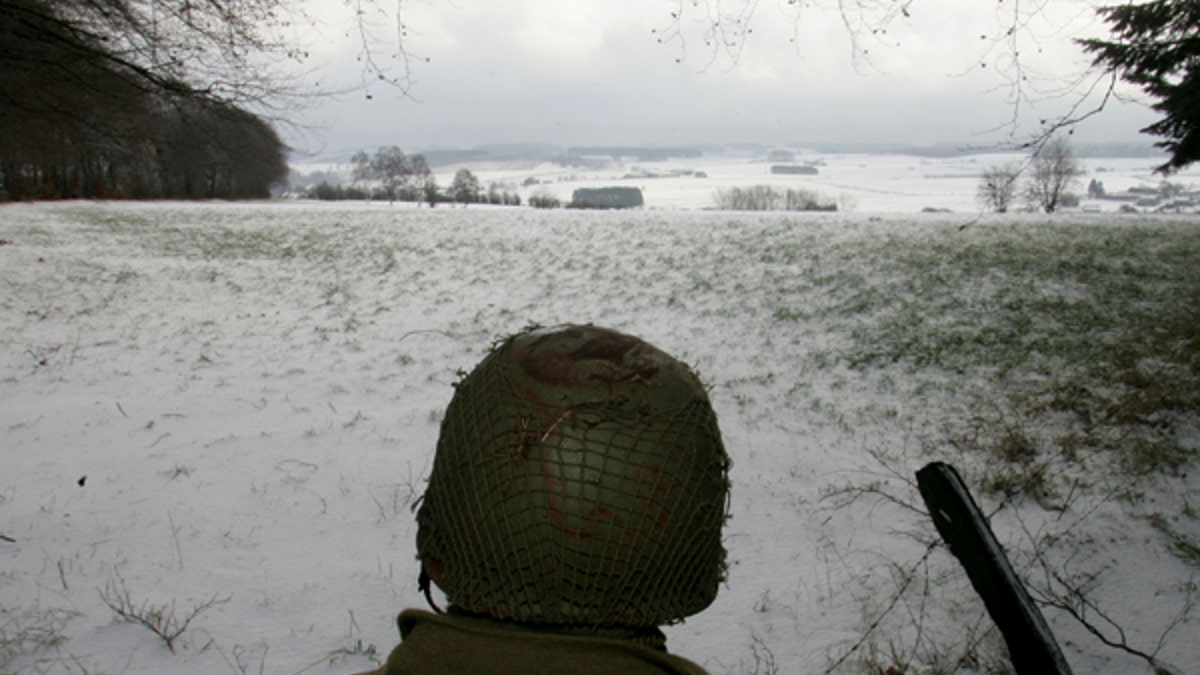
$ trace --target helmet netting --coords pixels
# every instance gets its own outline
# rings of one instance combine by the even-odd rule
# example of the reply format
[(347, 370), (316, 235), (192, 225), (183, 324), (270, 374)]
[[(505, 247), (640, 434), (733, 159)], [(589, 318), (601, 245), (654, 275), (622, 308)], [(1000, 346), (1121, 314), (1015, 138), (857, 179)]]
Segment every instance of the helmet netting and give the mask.
[[(726, 516), (729, 464), (710, 403), (693, 374), (671, 359), (677, 369), (661, 370), (637, 387), (620, 386), (615, 396), (583, 397), (566, 390), (549, 405), (544, 389), (532, 396), (521, 371), (505, 356), (511, 340), (489, 356), (460, 384), (444, 418), (431, 479), (418, 516), (424, 535), (420, 555), (434, 557), (444, 563), (443, 589), (453, 604), (476, 612), (533, 623), (650, 626), (677, 621), (709, 605), (725, 570), (720, 531)], [(681, 373), (687, 396), (679, 399)]]

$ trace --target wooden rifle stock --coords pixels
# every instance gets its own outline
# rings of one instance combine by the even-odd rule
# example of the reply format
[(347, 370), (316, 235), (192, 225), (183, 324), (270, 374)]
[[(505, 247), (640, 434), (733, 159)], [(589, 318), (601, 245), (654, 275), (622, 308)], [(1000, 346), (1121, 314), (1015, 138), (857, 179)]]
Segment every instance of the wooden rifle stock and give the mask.
[(916, 473), (919, 490), (939, 533), (967, 573), (973, 587), (983, 600), (988, 613), (1005, 638), (1013, 666), (1019, 675), (1070, 675), (1071, 671), (1049, 627), (1024, 586), (1014, 572), (1009, 561), (957, 471), (948, 464), (936, 462), (927, 465)]

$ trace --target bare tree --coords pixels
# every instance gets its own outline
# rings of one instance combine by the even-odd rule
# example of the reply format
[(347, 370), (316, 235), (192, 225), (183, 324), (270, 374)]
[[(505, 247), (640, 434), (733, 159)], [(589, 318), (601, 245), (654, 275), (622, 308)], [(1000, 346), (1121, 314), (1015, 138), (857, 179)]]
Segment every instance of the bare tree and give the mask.
[(416, 182), (417, 201), (424, 199), (431, 208), (435, 208), (439, 198), (439, 189), (437, 185), (436, 178), (423, 155), (419, 154), (412, 157), (411, 162), (412, 172)]
[[(1068, 65), (1060, 60), (1041, 68), (1034, 62), (1050, 42), (1080, 42), (1095, 51), (1094, 40), (1077, 40), (1083, 27), (1095, 11), (1111, 23), (1112, 11), (1097, 8), (1094, 0), (1005, 0), (987, 3), (971, 3), (992, 26), (980, 32), (977, 52), (964, 56), (961, 71), (983, 70), (994, 79), (993, 92), (1003, 93), (1010, 110), (1006, 118), (984, 131), (1007, 132), (1008, 140), (1000, 145), (1037, 151), (1051, 136), (1103, 111), (1117, 95), (1118, 73), (1128, 77), (1129, 69), (1116, 67), (1099, 57), (1094, 67)], [(836, 17), (845, 31), (849, 57), (859, 66), (869, 69), (875, 54), (891, 49), (903, 50), (902, 28), (925, 21), (935, 25), (943, 23), (928, 3), (915, 0), (672, 0), (660, 14), (663, 18), (653, 31), (659, 42), (677, 50), (676, 61), (699, 58), (711, 64), (723, 59), (736, 64), (748, 42), (762, 38), (755, 34), (754, 25), (767, 22), (759, 14), (769, 7), (770, 22), (791, 21), (794, 28), (791, 40), (802, 52), (801, 29), (817, 13)], [(1147, 4), (1172, 6), (1176, 24), (1194, 26), (1197, 0), (1159, 0)], [(1174, 54), (1176, 71), (1183, 68), (1185, 47)]]
[(464, 168), (457, 171), (449, 188), (449, 192), (454, 201), (458, 202), (465, 205), (470, 203), (479, 201), (479, 196), (481, 189), (481, 185), (477, 177), (470, 171)]
[(182, 2), (178, 0), (0, 0), (0, 126), (0, 190), (10, 198), (49, 197), (261, 196), (286, 173), (284, 147), (271, 127), (238, 106), (239, 101), (265, 100), (265, 71), (252, 65), (250, 50), (269, 46), (247, 22), (258, 21), (268, 0), (253, 0), (228, 6), (213, 0)]
[(56, 0), (0, 0), (0, 14), (10, 29), (32, 43), (54, 49), (48, 62), (41, 51), (27, 50), (3, 53), (5, 64), (37, 63), (86, 87), (88, 83), (79, 78), (81, 68), (92, 67), (104, 69), (130, 87), (146, 92), (166, 91), (236, 104), (266, 104), (295, 85), (294, 74), (275, 68), (287, 62), (301, 62), (307, 55), (289, 39), (289, 26), (305, 17), (282, 0), (241, 0), (232, 3), (219, 0), (85, 0), (73, 3)]
[(412, 167), (408, 158), (399, 147), (394, 145), (379, 148), (370, 164), (372, 174), (382, 182), (382, 186), (390, 201), (395, 201), (398, 188), (405, 183), (412, 174)]
[[(669, 5), (667, 21), (653, 31), (660, 43), (673, 45), (679, 49), (678, 61), (686, 57), (694, 38), (699, 38), (703, 52), (713, 61), (723, 56), (736, 63), (752, 36), (755, 17), (760, 8), (760, 0), (675, 0)], [(786, 15), (791, 15), (794, 26), (799, 27), (810, 10), (836, 12), (846, 30), (852, 59), (869, 54), (869, 42), (886, 33), (894, 23), (911, 17), (911, 8), (916, 0), (837, 0), (818, 4), (798, 2), (794, 0), (777, 0), (778, 7)], [(698, 35), (692, 28), (698, 27)]]
[(1073, 184), (1083, 173), (1068, 142), (1063, 135), (1055, 135), (1048, 139), (1031, 158), (1025, 195), (1028, 203), (1033, 207), (1051, 213), (1057, 210)]
[(999, 213), (1006, 213), (1012, 204), (1017, 193), (1017, 183), (1020, 173), (1020, 167), (1015, 162), (986, 168), (981, 176), (976, 198), (983, 207)]
[(370, 156), (365, 150), (359, 150), (351, 157), (352, 175), (352, 180), (357, 186), (362, 187), (362, 184), (374, 178), (374, 174)]

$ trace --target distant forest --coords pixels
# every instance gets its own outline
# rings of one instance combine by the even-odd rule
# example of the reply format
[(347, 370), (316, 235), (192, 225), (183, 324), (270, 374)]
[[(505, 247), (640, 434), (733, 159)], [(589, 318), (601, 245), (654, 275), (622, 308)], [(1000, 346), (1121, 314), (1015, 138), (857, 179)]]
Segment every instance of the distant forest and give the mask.
[(253, 198), (269, 196), (271, 186), (287, 176), (287, 149), (270, 124), (252, 113), (180, 82), (147, 77), (109, 51), (113, 42), (90, 27), (81, 5), (45, 0), (0, 0), (0, 159), (0, 200), (79, 198)]

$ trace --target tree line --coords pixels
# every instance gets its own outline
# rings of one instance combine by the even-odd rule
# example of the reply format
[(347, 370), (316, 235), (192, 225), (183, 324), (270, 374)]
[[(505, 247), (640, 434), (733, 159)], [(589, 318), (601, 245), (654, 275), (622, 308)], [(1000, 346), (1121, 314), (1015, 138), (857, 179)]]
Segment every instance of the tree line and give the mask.
[(270, 124), (237, 104), (217, 88), (188, 83), (183, 68), (152, 68), (130, 57), (140, 50), (154, 50), (159, 61), (188, 57), (182, 47), (163, 44), (164, 53), (140, 40), (136, 27), (118, 23), (130, 11), (121, 0), (94, 0), (84, 3), (66, 3), (49, 0), (0, 0), (0, 167), (0, 199), (113, 198), (253, 198), (269, 196), (270, 188), (287, 176), (286, 147)]
[(744, 187), (734, 187), (716, 190), (713, 197), (716, 208), (724, 210), (747, 211), (837, 211), (838, 207), (836, 201), (811, 190), (800, 188), (781, 189), (770, 185), (756, 185)]
[(306, 197), (322, 200), (357, 200), (394, 201), (425, 203), (432, 207), (440, 203), (510, 205), (520, 206), (521, 202), (519, 194), (501, 189), (499, 185), (492, 183), (485, 192), (478, 178), (468, 169), (464, 168), (457, 171), (450, 185), (445, 190), (438, 186), (436, 177), (422, 154), (407, 155), (397, 146), (379, 147), (373, 155), (359, 149), (351, 158), (351, 185), (333, 184), (326, 180), (306, 190)]
[[(284, 148), (270, 126), (247, 110), (281, 109), (280, 103), (298, 95), (320, 95), (320, 88), (284, 68), (309, 59), (295, 29), (317, 23), (300, 4), (281, 0), (0, 0), (0, 197), (51, 196), (235, 197), (263, 195), (274, 180), (282, 179)], [(1143, 0), (1096, 8), (1110, 36), (1075, 40), (1093, 60), (1094, 69), (1109, 80), (1103, 102), (1115, 97), (1114, 84), (1122, 79), (1142, 90), (1163, 119), (1145, 129), (1171, 157), (1159, 170), (1167, 174), (1200, 159), (1200, 119), (1195, 106), (1200, 87), (1200, 0)], [(685, 22), (683, 11), (710, 12), (711, 29), (732, 39), (713, 43), (737, 51), (750, 35), (749, 21), (759, 0), (742, 0), (724, 5), (704, 2), (672, 9), (668, 30), (659, 32), (660, 41), (673, 42)], [(847, 24), (852, 40), (886, 31), (890, 22), (909, 20), (911, 3), (880, 3), (873, 0), (835, 0), (840, 14), (858, 18)], [(362, 44), (364, 80), (387, 82), (406, 91), (410, 83), (404, 25), (398, 18), (400, 44), (388, 46), (403, 67), (400, 77), (389, 76), (372, 44)], [(1049, 119), (1037, 141), (1100, 110), (1073, 110), (1061, 119)], [(1025, 33), (1026, 22), (1041, 9), (1014, 13), (1000, 40)], [(364, 0), (349, 6), (363, 36), (367, 35), (364, 6), (381, 9), (379, 0)], [(1025, 78), (1013, 78), (1014, 99), (1024, 103)], [(1021, 73), (1015, 37), (1007, 73)]]
[(1076, 206), (1080, 199), (1070, 191), (1083, 172), (1070, 145), (1063, 136), (1056, 135), (1052, 137), (1023, 163), (1015, 162), (989, 167), (982, 172), (976, 198), (983, 207), (999, 213), (1006, 213), (1017, 204), (1020, 196), (1028, 209), (1053, 213), (1061, 207)]

